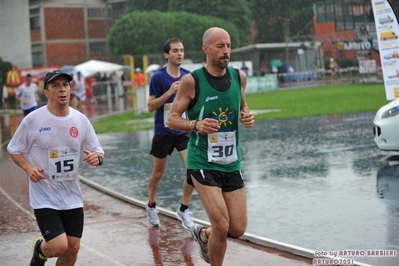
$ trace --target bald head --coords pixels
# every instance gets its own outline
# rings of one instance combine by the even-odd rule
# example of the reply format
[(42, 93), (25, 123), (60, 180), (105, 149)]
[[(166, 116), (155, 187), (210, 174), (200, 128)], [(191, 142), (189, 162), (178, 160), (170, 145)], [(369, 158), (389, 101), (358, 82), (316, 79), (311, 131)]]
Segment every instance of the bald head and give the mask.
[(216, 76), (220, 76), (224, 74), (228, 65), (230, 60), (230, 56), (231, 44), (230, 36), (227, 31), (221, 28), (217, 27), (212, 27), (205, 31), (203, 35), (203, 40), (202, 49), (206, 56), (206, 68), (211, 75)]
[(221, 28), (217, 27), (213, 27), (211, 28), (210, 28), (204, 32), (202, 40), (203, 44), (208, 45), (210, 44), (213, 37), (218, 36), (225, 35), (229, 36), (228, 32), (225, 30)]

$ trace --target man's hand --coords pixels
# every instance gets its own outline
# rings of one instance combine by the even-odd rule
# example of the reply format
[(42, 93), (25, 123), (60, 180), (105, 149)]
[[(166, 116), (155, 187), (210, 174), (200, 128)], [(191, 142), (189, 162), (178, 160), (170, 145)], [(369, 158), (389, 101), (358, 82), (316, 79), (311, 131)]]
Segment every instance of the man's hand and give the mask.
[(173, 83), (172, 84), (169, 90), (171, 93), (171, 95), (175, 94), (177, 92), (180, 85), (180, 81), (177, 81)]
[(212, 134), (218, 131), (220, 127), (219, 121), (215, 119), (209, 118), (204, 118), (206, 119), (197, 122), (195, 126), (196, 130), (201, 133), (206, 134)]
[(83, 158), (83, 161), (85, 161), (91, 165), (94, 166), (98, 166), (99, 164), (98, 154), (94, 152), (91, 152), (87, 150), (82, 151), (87, 155)]
[(246, 113), (242, 111), (240, 113), (241, 117), (241, 121), (244, 127), (246, 128), (250, 128), (254, 125), (255, 121), (254, 115), (251, 112), (247, 113)]
[(28, 175), (30, 180), (35, 183), (45, 178), (42, 174), (42, 173), (44, 170), (45, 169), (35, 166), (31, 165), (26, 171)]

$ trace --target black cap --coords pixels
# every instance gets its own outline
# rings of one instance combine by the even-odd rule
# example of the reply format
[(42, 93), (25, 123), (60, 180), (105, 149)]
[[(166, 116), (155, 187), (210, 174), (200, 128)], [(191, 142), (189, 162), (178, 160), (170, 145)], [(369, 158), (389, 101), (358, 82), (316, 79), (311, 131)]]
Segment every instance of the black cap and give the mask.
[(52, 71), (47, 73), (44, 79), (44, 88), (46, 88), (47, 84), (55, 78), (59, 76), (65, 76), (69, 82), (70, 81), (73, 80), (73, 77), (70, 75), (61, 71), (62, 70), (54, 70)]

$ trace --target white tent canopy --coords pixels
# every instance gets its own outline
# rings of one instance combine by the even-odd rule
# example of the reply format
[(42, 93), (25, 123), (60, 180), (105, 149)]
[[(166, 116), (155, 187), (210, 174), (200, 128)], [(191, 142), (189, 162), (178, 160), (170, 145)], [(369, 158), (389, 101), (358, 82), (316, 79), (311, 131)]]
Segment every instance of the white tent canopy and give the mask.
[(93, 75), (98, 72), (103, 73), (109, 74), (113, 72), (116, 72), (128, 70), (131, 68), (129, 66), (125, 66), (112, 63), (98, 60), (90, 60), (86, 62), (75, 66), (75, 70), (84, 72)]

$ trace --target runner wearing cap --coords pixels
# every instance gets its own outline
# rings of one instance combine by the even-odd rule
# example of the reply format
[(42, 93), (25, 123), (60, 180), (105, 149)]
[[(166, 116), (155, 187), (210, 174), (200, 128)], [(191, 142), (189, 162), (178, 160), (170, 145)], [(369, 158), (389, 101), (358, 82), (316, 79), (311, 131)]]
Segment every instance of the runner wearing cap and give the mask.
[(33, 253), (30, 265), (35, 266), (45, 265), (47, 258), (58, 257), (56, 265), (74, 265), (76, 261), (83, 229), (84, 220), (82, 195), (79, 183), (79, 165), (82, 160), (93, 166), (98, 166), (102, 164), (104, 157), (104, 152), (93, 128), (87, 117), (69, 106), (71, 76), (59, 70), (55, 70), (46, 74), (44, 81), (44, 94), (48, 100), (47, 104), (24, 118), (7, 147), (9, 155), (14, 162), (27, 173), (29, 181), (29, 190), (30, 204), (33, 209), (42, 237), (35, 239), (32, 245)]

